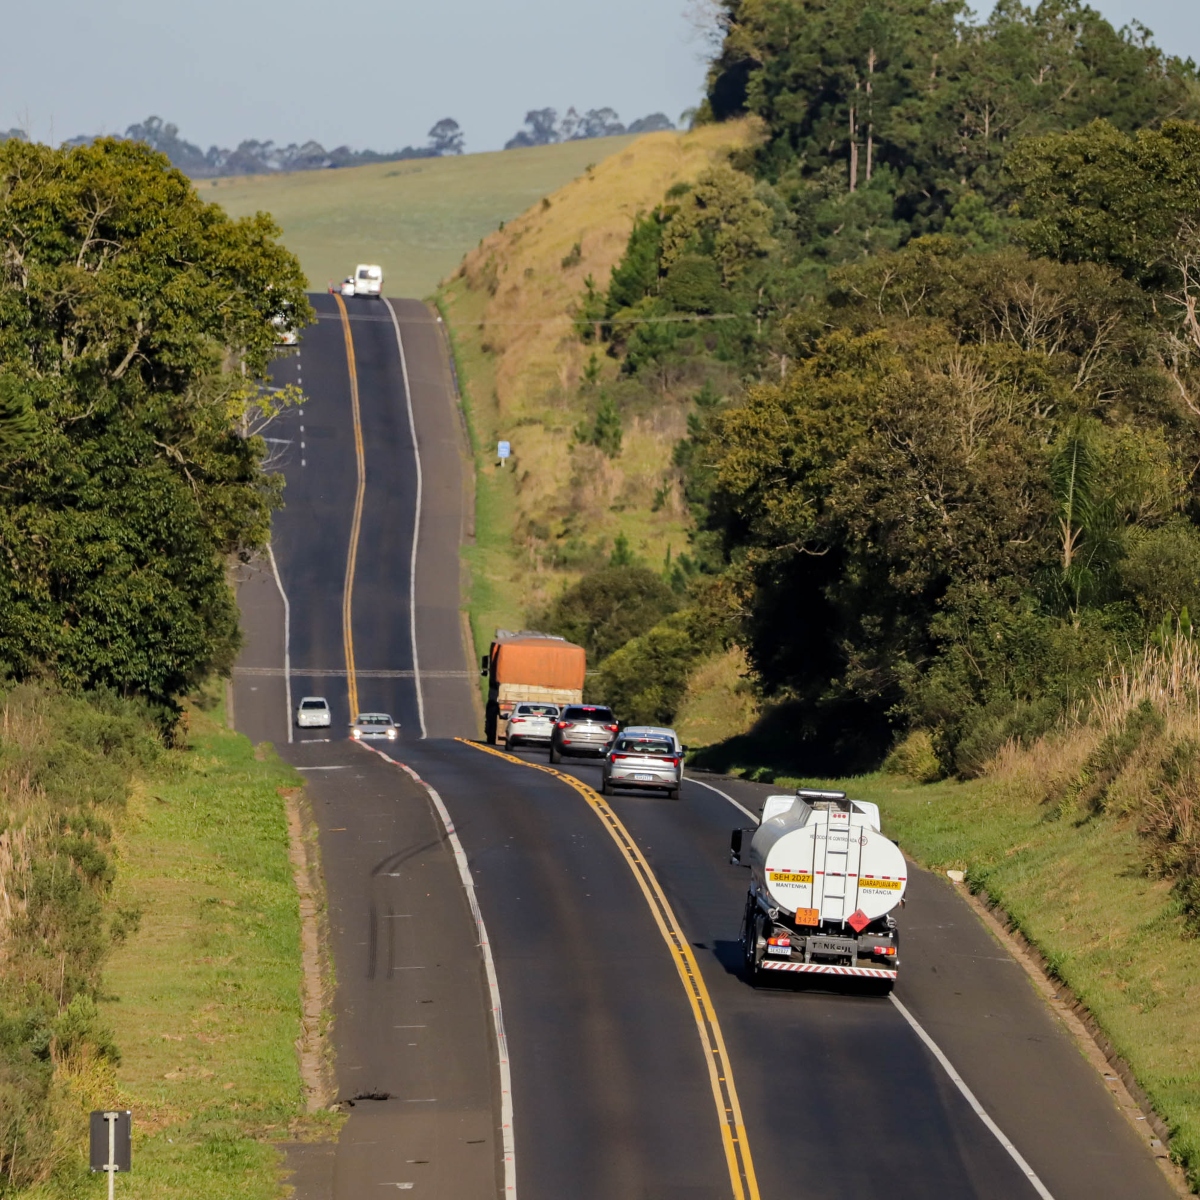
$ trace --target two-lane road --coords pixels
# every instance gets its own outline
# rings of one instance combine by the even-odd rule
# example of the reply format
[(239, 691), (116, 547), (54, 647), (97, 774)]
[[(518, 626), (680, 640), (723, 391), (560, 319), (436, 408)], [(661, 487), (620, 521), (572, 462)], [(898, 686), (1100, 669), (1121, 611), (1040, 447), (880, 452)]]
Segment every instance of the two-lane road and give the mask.
[[(385, 749), (439, 792), (462, 843), (494, 961), (511, 1079), (516, 1188), (526, 1200), (869, 1198), (1167, 1197), (1173, 1192), (1088, 1065), (1012, 963), (948, 886), (924, 874), (914, 879), (905, 916), (901, 1000), (940, 1048), (1037, 1180), (1032, 1183), (895, 1004), (880, 997), (746, 986), (733, 967), (746, 875), (727, 863), (728, 829), (746, 820), (727, 798), (689, 781), (680, 800), (618, 795), (610, 803), (654, 877), (700, 972), (726, 1052), (714, 1066), (662, 925), (623, 851), (585, 797), (557, 776), (450, 739), (477, 730), (471, 663), (459, 622), (458, 559), (464, 489), (456, 413), (436, 323), (420, 304), (394, 303), (400, 333), (384, 303), (318, 297), (319, 322), (277, 377), (300, 380), (310, 400), (277, 423), (287, 506), (274, 521), (275, 574), (264, 563), (240, 589), (248, 639), (233, 686), (238, 726), (256, 740), (271, 740), (306, 773), (320, 830), (338, 982), (335, 1031), (339, 1096), (388, 1096), (356, 1102), (337, 1146), (298, 1157), (300, 1200), (355, 1200), (391, 1185), (456, 1200), (496, 1196), (504, 1187), (500, 1048), (475, 922), (454, 868), (453, 847), (426, 791), (396, 766), (344, 740), (352, 687), (362, 708), (391, 710), (404, 723), (401, 741)], [(737, 1088), (756, 1180), (733, 1182), (719, 1103), (726, 1069)], [(288, 733), (287, 683), (293, 695), (326, 694), (335, 710), (333, 730)], [(763, 789), (711, 781), (754, 810)], [(571, 775), (595, 784), (595, 766), (569, 764)], [(347, 563), (353, 555), (352, 600), (347, 606)], [(291, 638), (283, 645), (286, 595)]]

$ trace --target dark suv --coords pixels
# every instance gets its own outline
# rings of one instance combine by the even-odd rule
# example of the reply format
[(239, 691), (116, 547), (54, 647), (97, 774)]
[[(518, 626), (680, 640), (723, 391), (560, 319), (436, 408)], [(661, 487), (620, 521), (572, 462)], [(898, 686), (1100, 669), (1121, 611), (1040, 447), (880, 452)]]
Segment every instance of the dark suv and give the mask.
[(552, 764), (560, 762), (563, 755), (571, 755), (603, 757), (618, 732), (618, 724), (612, 711), (606, 707), (587, 705), (569, 705), (561, 711), (551, 733), (549, 760)]

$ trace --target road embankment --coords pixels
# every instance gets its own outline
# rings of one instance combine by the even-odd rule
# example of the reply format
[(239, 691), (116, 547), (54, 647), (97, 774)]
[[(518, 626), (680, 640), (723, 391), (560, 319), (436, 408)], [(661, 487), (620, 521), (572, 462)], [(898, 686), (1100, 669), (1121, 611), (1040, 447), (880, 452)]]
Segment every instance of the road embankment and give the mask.
[[(40, 798), (26, 813), (57, 823), (58, 843), (26, 859), (25, 917), (37, 916), (57, 951), (51, 966), (63, 991), (48, 998), (47, 1102), (40, 1115), (51, 1124), (53, 1147), (32, 1170), (32, 1196), (51, 1198), (75, 1194), (87, 1176), (87, 1111), (100, 1107), (132, 1108), (138, 1192), (165, 1200), (203, 1195), (228, 1200), (277, 1196), (281, 1159), (275, 1142), (300, 1135), (307, 1126), (340, 1119), (331, 1114), (305, 1116), (306, 1092), (297, 1055), (306, 1017), (317, 1026), (313, 1049), (318, 1061), (322, 1014), (302, 1011), (301, 915), (289, 845), (287, 805), (300, 778), (271, 751), (223, 728), (221, 710), (189, 708), (173, 749), (161, 746), (149, 714), (126, 702), (62, 697), (25, 688), (5, 697), (10, 728), (3, 753), (11, 766), (20, 742)], [(9, 830), (22, 827), (12, 771), (5, 772)], [(11, 935), (5, 949), (9, 966), (24, 962)], [(62, 878), (74, 879), (68, 905)], [(38, 1149), (35, 1141), (17, 1143), (28, 1154)]]

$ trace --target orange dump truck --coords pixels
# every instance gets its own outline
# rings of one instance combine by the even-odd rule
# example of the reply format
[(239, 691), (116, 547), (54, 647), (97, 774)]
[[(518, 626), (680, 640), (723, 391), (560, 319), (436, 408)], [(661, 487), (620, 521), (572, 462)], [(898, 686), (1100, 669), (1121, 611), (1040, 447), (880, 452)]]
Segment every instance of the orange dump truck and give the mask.
[(488, 743), (494, 744), (515, 704), (526, 700), (561, 705), (581, 703), (586, 665), (586, 654), (584, 648), (557, 636), (531, 631), (497, 630), (488, 654), (482, 657), (481, 674), (489, 677), (488, 696), (485, 714), (485, 730)]

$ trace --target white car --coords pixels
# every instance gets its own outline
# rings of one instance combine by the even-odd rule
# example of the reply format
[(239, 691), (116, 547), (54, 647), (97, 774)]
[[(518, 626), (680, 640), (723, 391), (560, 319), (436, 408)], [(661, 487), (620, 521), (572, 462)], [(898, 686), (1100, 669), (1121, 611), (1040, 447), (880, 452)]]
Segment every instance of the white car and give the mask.
[(309, 696), (301, 698), (296, 715), (296, 725), (300, 728), (322, 728), (331, 726), (331, 710), (326, 698)]
[(379, 265), (361, 264), (356, 267), (354, 279), (354, 295), (377, 297), (381, 296), (382, 290), (383, 274), (382, 269)]
[(510, 750), (521, 743), (549, 744), (555, 721), (559, 714), (559, 707), (554, 703), (523, 702), (517, 704), (509, 716), (505, 737), (505, 747)]
[(388, 713), (359, 713), (351, 727), (351, 737), (355, 740), (361, 740), (373, 738), (383, 738), (394, 741), (398, 736), (399, 726)]
[(344, 279), (339, 288), (341, 295), (345, 297), (355, 295), (355, 281), (353, 277), (349, 276)]
[(285, 314), (280, 313), (271, 318), (271, 322), (276, 331), (278, 344), (292, 346), (298, 343), (298, 333), (295, 328), (291, 327)]

